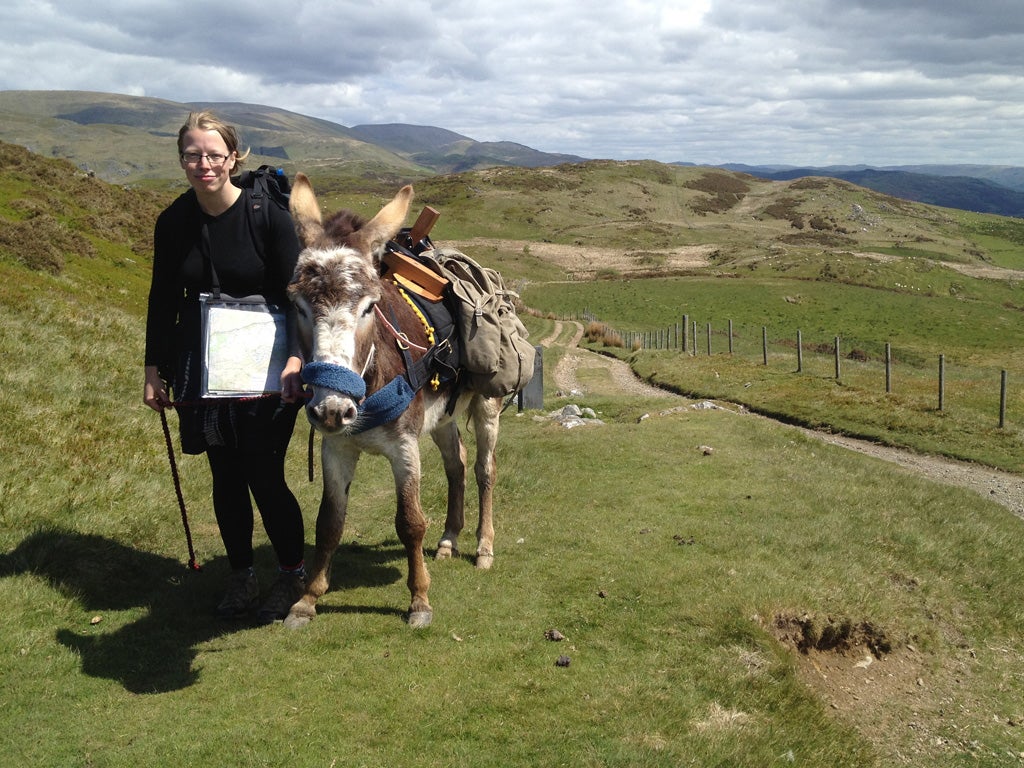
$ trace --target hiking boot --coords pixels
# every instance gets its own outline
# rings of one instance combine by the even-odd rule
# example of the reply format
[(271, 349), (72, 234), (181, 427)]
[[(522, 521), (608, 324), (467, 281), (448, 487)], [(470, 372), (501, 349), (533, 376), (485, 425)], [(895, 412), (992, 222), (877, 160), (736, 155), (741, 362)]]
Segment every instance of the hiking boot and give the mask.
[(251, 567), (234, 571), (229, 575), (225, 595), (217, 607), (216, 612), (219, 617), (227, 619), (237, 619), (245, 616), (254, 608), (258, 601), (259, 595), (259, 587), (257, 578)]
[(257, 613), (257, 621), (261, 624), (268, 624), (286, 618), (292, 606), (302, 597), (305, 591), (305, 572), (280, 572), (265, 601)]

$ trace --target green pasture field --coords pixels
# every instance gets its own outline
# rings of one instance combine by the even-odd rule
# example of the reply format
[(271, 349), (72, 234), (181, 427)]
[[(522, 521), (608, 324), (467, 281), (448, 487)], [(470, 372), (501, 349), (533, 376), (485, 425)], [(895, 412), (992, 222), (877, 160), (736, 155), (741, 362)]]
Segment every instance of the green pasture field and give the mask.
[[(1022, 614), (1018, 597), (1020, 521), (981, 497), (929, 483), (889, 466), (803, 437), (789, 428), (723, 411), (674, 410), (676, 399), (625, 400), (599, 371), (579, 370), (591, 393), (578, 403), (598, 411), (606, 425), (569, 430), (513, 410), (504, 415), (497, 500), (497, 563), (491, 572), (477, 572), (467, 557), (431, 566), (434, 625), (418, 633), (405, 627), (405, 561), (393, 530), (393, 496), (384, 462), (364, 458), (332, 586), (314, 623), (302, 631), (224, 623), (211, 617), (227, 570), (209, 506), (208, 476), (202, 458), (178, 457), (201, 571), (185, 570), (186, 550), (158, 418), (140, 403), (142, 318), (131, 300), (120, 309), (76, 288), (73, 278), (36, 275), (28, 285), (20, 268), (0, 264), (0, 284), (23, 288), (2, 292), (4, 367), (0, 375), (2, 477), (0, 486), (0, 750), (14, 764), (39, 766), (230, 765), (557, 765), (612, 766), (921, 765), (1010, 765), (1024, 749), (1020, 706)], [(855, 695), (836, 700), (816, 689), (807, 660), (840, 654), (813, 646), (833, 627), (868, 627), (875, 656)], [(432, 547), (443, 510), (443, 472), (427, 440), (423, 494)], [(320, 489), (305, 480), (304, 428), (298, 428), (289, 473), (306, 514), (309, 543)], [(807, 656), (777, 636), (790, 625), (803, 627)], [(258, 565), (266, 582), (273, 558), (259, 533)], [(850, 664), (872, 652), (851, 634)], [(551, 319), (528, 319), (538, 339), (554, 328)], [(906, 690), (885, 681), (911, 666)], [(550, 628), (566, 636), (560, 643), (544, 638)], [(548, 391), (550, 408), (564, 404)]]
[[(593, 348), (628, 358), (639, 376), (678, 391), (736, 402), (788, 421), (832, 429), (922, 451), (958, 457), (1018, 472), (1024, 467), (1024, 357), (1024, 297), (1019, 286), (1006, 281), (972, 278), (933, 264), (916, 264), (916, 275), (904, 263), (893, 267), (868, 263), (857, 285), (768, 275), (619, 280), (563, 284), (530, 284), (523, 292), (524, 301), (542, 314), (581, 316), (585, 309), (620, 335), (663, 330), (662, 340), (676, 349), (634, 351), (610, 347), (598, 339)], [(1002, 371), (1008, 374), (1003, 428), (1000, 428)], [(890, 391), (886, 393), (885, 344), (891, 344)], [(684, 315), (688, 321), (686, 355), (678, 351)], [(840, 347), (840, 379), (835, 380), (835, 337)], [(940, 355), (943, 367), (942, 411), (939, 407)], [(798, 373), (797, 332), (802, 344), (802, 369)], [(768, 339), (768, 365), (764, 364), (764, 333)], [(732, 354), (727, 330), (733, 321)], [(711, 356), (708, 352), (708, 324), (711, 328)]]

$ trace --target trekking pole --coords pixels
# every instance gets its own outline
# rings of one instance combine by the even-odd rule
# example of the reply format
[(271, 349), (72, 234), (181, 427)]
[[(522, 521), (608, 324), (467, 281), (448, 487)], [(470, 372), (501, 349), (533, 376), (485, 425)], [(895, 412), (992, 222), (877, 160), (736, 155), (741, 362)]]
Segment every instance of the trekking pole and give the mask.
[(201, 569), (196, 560), (186, 509), (175, 459), (172, 441), (165, 410), (161, 410), (160, 413), (162, 426), (173, 480), (178, 501), (189, 554), (188, 569), (197, 571)]

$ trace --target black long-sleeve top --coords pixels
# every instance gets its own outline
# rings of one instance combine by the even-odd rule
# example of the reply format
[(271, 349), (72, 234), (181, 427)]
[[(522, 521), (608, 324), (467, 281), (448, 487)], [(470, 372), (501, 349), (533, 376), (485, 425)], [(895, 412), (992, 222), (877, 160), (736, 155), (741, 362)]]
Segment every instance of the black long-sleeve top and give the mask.
[(147, 318), (145, 364), (159, 367), (162, 373), (182, 364), (183, 354), (192, 351), (191, 359), (197, 359), (200, 346), (200, 317), (199, 294), (212, 289), (211, 274), (202, 253), (202, 226), (205, 221), (209, 235), (210, 254), (222, 293), (237, 297), (260, 294), (272, 302), (288, 307), (286, 288), (292, 276), (301, 249), (289, 213), (271, 201), (263, 200), (264, 210), (253, 210), (249, 192), (243, 189), (237, 201), (224, 213), (214, 217), (203, 213), (193, 191), (185, 192), (160, 214), (155, 225), (153, 269)]

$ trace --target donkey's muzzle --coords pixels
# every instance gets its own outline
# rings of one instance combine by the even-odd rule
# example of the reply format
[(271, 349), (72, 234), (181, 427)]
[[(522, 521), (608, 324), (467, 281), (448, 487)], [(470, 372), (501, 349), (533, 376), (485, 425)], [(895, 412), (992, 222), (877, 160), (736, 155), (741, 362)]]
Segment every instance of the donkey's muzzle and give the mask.
[(333, 433), (344, 430), (354, 425), (359, 416), (358, 404), (350, 397), (327, 391), (320, 391), (315, 394), (313, 399), (306, 406), (307, 416), (313, 426), (326, 433)]
[(307, 415), (312, 424), (325, 432), (332, 433), (352, 426), (359, 417), (358, 403), (365, 397), (366, 389), (365, 383), (359, 375), (345, 366), (323, 361), (314, 361), (304, 366), (301, 372), (302, 380), (314, 388), (313, 397), (307, 405)]

